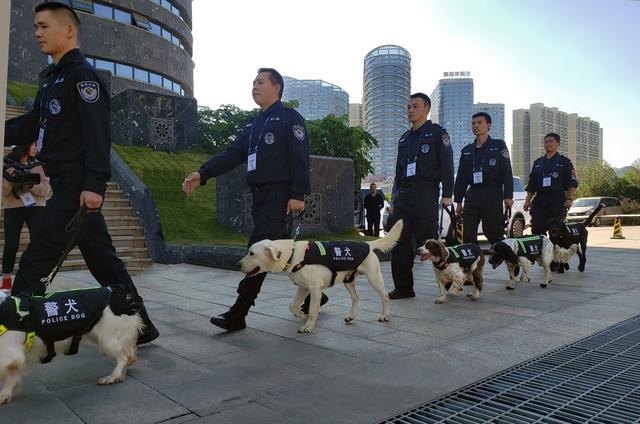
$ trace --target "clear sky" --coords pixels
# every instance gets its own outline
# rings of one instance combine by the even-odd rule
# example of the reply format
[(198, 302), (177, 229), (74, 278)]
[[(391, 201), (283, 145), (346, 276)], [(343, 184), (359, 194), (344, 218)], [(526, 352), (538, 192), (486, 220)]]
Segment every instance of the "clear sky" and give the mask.
[(640, 117), (640, 0), (411, 0), (407, 1), (369, 0), (276, 0), (266, 1), (244, 0), (228, 1), (194, 0), (193, 5), (193, 26), (195, 73), (195, 95), (200, 105), (216, 108), (222, 104), (232, 104), (247, 109), (255, 107), (251, 97), (251, 83), (258, 67), (274, 67), (284, 75), (302, 79), (320, 79), (336, 84), (348, 92), (351, 104), (362, 100), (363, 57), (376, 46), (395, 43), (408, 50), (412, 57), (412, 92), (421, 91), (430, 95), (444, 71), (470, 71), (475, 85), (474, 102), (504, 103), (506, 111), (505, 134), (508, 144), (512, 140), (511, 111), (537, 102), (598, 121), (604, 129), (604, 159), (616, 167), (629, 165), (640, 156), (640, 142), (636, 122)]

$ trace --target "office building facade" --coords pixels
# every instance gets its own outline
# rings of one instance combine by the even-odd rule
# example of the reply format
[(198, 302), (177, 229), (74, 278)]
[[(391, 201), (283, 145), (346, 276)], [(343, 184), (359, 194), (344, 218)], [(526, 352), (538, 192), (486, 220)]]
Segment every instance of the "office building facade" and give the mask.
[(544, 147), (544, 136), (551, 132), (557, 133), (561, 138), (559, 152), (569, 158), (575, 166), (581, 166), (593, 161), (603, 161), (603, 130), (597, 121), (593, 121), (588, 117), (581, 117), (577, 114), (564, 112), (555, 107), (547, 107), (542, 103), (530, 104), (529, 109), (519, 109), (513, 111), (513, 132), (512, 163), (514, 175), (520, 176), (524, 182), (528, 181), (531, 166), (536, 159), (545, 154)]
[(363, 97), (362, 107), (363, 115), (363, 126), (378, 142), (378, 146), (371, 153), (375, 176), (385, 178), (394, 177), (397, 154), (397, 145), (399, 138), (409, 127), (406, 110), (411, 88), (411, 57), (408, 51), (397, 45), (385, 45), (376, 48), (367, 53), (364, 60)]
[(349, 111), (349, 94), (337, 85), (320, 80), (300, 80), (290, 77), (284, 76), (284, 89), (282, 99), (285, 101), (298, 101), (298, 106), (296, 109), (305, 119), (310, 120), (321, 119), (331, 114), (339, 117), (348, 115)]
[(440, 79), (431, 96), (432, 103), (431, 114), (432, 121), (440, 125), (447, 130), (452, 144), (454, 161), (454, 167), (456, 173), (462, 148), (473, 141), (474, 137), (471, 130), (471, 119), (474, 108), (474, 88), (473, 81), (468, 71), (443, 72), (444, 79)]
[(349, 103), (349, 127), (363, 127), (363, 122), (362, 103)]
[[(71, 6), (76, 11), (82, 24), (80, 41), (82, 49), (90, 63), (97, 68), (111, 73), (111, 93), (115, 94), (129, 88), (158, 93), (193, 96), (193, 41), (191, 32), (192, 20), (191, 0), (62, 0), (56, 0)], [(37, 84), (39, 72), (47, 66), (51, 59), (42, 54), (34, 37), (33, 22), (33, 9), (42, 0), (11, 0), (10, 50), (9, 55), (9, 80)]]

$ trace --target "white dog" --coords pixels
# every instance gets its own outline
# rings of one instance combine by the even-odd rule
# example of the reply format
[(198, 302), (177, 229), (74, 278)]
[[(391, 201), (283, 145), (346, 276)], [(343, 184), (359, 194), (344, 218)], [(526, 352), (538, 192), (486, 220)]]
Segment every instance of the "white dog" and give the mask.
[[(541, 235), (534, 235), (515, 238), (510, 238), (494, 243), (489, 261), (494, 270), (505, 260), (510, 278), (506, 288), (512, 291), (515, 287), (515, 278), (521, 270), (520, 281), (529, 283), (530, 279), (528, 275), (531, 264), (536, 261), (544, 270), (544, 275), (543, 280), (540, 285), (545, 288), (552, 282), (550, 265), (555, 260), (558, 262), (566, 263), (577, 248), (577, 245), (571, 246), (571, 249), (564, 249), (554, 245), (547, 236)], [(557, 254), (559, 260), (554, 259)]]
[[(39, 362), (48, 362), (58, 353), (72, 354), (76, 352), (78, 339), (68, 338), (64, 340), (45, 342), (38, 332), (43, 328), (45, 333), (50, 329), (37, 326), (50, 324), (50, 328), (57, 327), (56, 331), (62, 328), (75, 325), (83, 319), (85, 314), (89, 317), (89, 310), (82, 309), (82, 292), (105, 290), (110, 293), (106, 296), (107, 305), (99, 305), (100, 309), (95, 315), (96, 319), (90, 319), (90, 330), (82, 335), (82, 340), (93, 342), (106, 355), (116, 360), (116, 365), (111, 374), (97, 380), (100, 385), (117, 383), (126, 379), (126, 368), (136, 361), (136, 344), (139, 334), (143, 328), (143, 323), (138, 313), (134, 313), (135, 307), (114, 290), (107, 288), (76, 290), (64, 292), (66, 301), (55, 301), (56, 297), (43, 297), (44, 303), (36, 305), (47, 305), (44, 314), (38, 315), (34, 310), (36, 302), (33, 297), (30, 313), (21, 320), (18, 314), (17, 299), (0, 292), (0, 378), (4, 378), (5, 382), (0, 393), (0, 405), (10, 402), (14, 389), (19, 382), (22, 372), (27, 366)], [(31, 322), (35, 326), (35, 334), (27, 332), (26, 328), (16, 329), (30, 317), (43, 323)], [(113, 310), (120, 312), (124, 310), (133, 315), (122, 314), (118, 315)]]
[(484, 256), (478, 245), (474, 244), (467, 244), (451, 247), (446, 247), (444, 243), (439, 240), (431, 239), (426, 241), (425, 245), (418, 248), (417, 251), (423, 261), (428, 259), (433, 262), (434, 271), (439, 290), (439, 296), (434, 303), (440, 304), (444, 303), (446, 299), (446, 291), (448, 290), (453, 293), (460, 291), (465, 282), (469, 282), (474, 286), (471, 293), (467, 296), (472, 300), (477, 300), (480, 296), (483, 284), (483, 278)]
[[(307, 322), (298, 331), (304, 333), (310, 333), (316, 325), (322, 291), (338, 280), (343, 282), (352, 299), (351, 311), (345, 318), (346, 323), (354, 320), (357, 312), (358, 298), (354, 282), (355, 274), (366, 275), (368, 280), (380, 296), (384, 308), (378, 321), (385, 322), (389, 320), (389, 298), (386, 292), (378, 258), (373, 250), (377, 250), (384, 253), (392, 249), (399, 239), (403, 224), (400, 219), (385, 237), (365, 243), (361, 242), (315, 242), (287, 240), (263, 240), (252, 245), (248, 253), (238, 264), (239, 269), (251, 276), (263, 272), (287, 272), (289, 277), (298, 287), (297, 293), (289, 307), (293, 315)], [(300, 305), (308, 294), (310, 294), (310, 306), (308, 315), (300, 311)]]

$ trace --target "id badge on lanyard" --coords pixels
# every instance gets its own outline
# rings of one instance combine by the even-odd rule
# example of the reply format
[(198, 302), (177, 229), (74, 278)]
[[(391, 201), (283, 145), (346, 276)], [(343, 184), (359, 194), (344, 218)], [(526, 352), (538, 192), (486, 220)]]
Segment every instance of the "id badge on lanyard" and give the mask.
[(249, 172), (254, 171), (256, 170), (257, 154), (255, 153), (251, 153), (253, 154), (249, 154), (247, 161), (247, 171)]
[(481, 171), (476, 171), (478, 172), (473, 172), (473, 183), (476, 184), (481, 184), (483, 181), (483, 172)]
[(36, 143), (36, 148), (39, 153), (42, 149), (43, 145), (43, 141), (45, 129), (44, 128), (40, 128), (39, 130), (38, 137)]
[(30, 192), (25, 192), (19, 195), (25, 207), (29, 207), (35, 205), (36, 201)]
[(543, 182), (542, 186), (545, 187), (550, 187), (551, 185), (551, 177), (543, 177)]
[(407, 164), (407, 168), (406, 175), (407, 177), (411, 177), (416, 175), (416, 163), (415, 161)]

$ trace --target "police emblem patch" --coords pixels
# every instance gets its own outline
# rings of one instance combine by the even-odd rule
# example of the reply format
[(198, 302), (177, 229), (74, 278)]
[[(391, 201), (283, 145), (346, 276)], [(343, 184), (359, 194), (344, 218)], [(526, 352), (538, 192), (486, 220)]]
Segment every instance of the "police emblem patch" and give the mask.
[(62, 106), (60, 100), (56, 99), (52, 99), (49, 103), (48, 105), (49, 111), (51, 114), (56, 115), (60, 113)]
[(427, 144), (421, 146), (421, 150), (423, 154), (427, 154), (428, 153), (430, 149), (429, 145), (425, 145)]
[(509, 151), (506, 149), (505, 149), (501, 151), (502, 156), (505, 158), (509, 158)]
[(448, 133), (443, 133), (441, 139), (442, 137), (442, 142), (445, 146), (449, 146), (450, 145), (450, 141)]
[(273, 133), (269, 132), (270, 133), (266, 133), (264, 138), (264, 142), (269, 145), (273, 144), (275, 140), (275, 136)]
[(294, 125), (292, 128), (295, 138), (301, 141), (303, 141), (305, 138), (305, 130), (303, 126), (301, 125)]
[(97, 82), (93, 81), (84, 81), (78, 83), (77, 86), (80, 95), (83, 100), (89, 103), (94, 103), (98, 100), (99, 96), (99, 86)]
[(493, 158), (489, 160), (489, 165), (491, 166), (495, 166), (497, 161), (495, 160), (497, 159)]
[(555, 178), (557, 178), (559, 174), (557, 173), (559, 172), (555, 171), (552, 173), (552, 177)]

